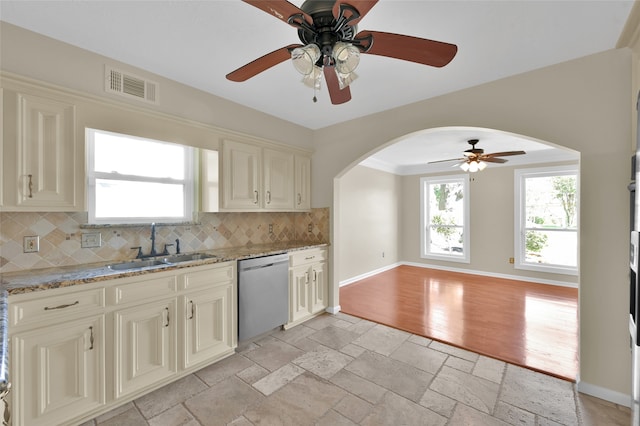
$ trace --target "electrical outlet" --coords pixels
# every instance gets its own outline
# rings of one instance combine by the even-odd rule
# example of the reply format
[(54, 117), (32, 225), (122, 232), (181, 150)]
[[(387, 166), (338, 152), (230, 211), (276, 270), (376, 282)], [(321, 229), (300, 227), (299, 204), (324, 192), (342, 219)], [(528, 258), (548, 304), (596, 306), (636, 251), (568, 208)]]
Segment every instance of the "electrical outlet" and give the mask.
[(269, 233), (272, 234), (273, 232), (273, 224), (269, 224)]
[(312, 229), (312, 225), (310, 222), (308, 225), (308, 232), (311, 233), (313, 228)]
[(38, 252), (39, 250), (39, 236), (25, 236), (23, 240), (23, 249), (24, 253), (31, 253)]
[(81, 236), (81, 248), (96, 248), (101, 246), (101, 232), (95, 233), (83, 233)]
[(513, 257), (510, 257), (509, 259), (509, 263), (512, 264), (514, 264), (514, 260), (515, 261)]
[(385, 252), (383, 250), (382, 254), (382, 258), (386, 257), (385, 256)]

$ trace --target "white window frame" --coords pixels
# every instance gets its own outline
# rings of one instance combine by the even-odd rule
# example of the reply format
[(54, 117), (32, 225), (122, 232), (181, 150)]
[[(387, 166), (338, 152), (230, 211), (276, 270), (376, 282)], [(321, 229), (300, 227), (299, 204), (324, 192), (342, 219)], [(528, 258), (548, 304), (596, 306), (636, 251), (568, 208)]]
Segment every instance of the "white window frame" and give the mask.
[[(420, 202), (421, 216), (420, 220), (421, 252), (421, 258), (466, 263), (471, 263), (470, 242), (470, 207), (469, 178), (469, 174), (458, 174), (454, 175), (436, 176), (420, 177)], [(431, 184), (461, 183), (463, 188), (463, 230), (462, 234), (463, 242), (463, 256), (450, 254), (434, 253), (430, 252), (431, 229), (429, 221), (429, 204), (431, 195), (429, 189)]]
[[(188, 146), (148, 138), (144, 138), (96, 129), (86, 128), (85, 134), (87, 181), (87, 198), (88, 224), (119, 224), (176, 223), (192, 222), (194, 218), (195, 186), (195, 149)], [(184, 161), (185, 179), (160, 178), (99, 172), (95, 172), (95, 137), (97, 133), (113, 135), (119, 137), (124, 137), (128, 139), (170, 144), (180, 146), (185, 150)], [(182, 184), (184, 188), (184, 206), (183, 215), (179, 217), (132, 217), (96, 218), (96, 179), (103, 179), (126, 180), (134, 182), (147, 182), (173, 184)]]
[[(578, 165), (565, 165), (560, 166), (520, 169), (516, 169), (514, 181), (515, 187), (514, 226), (515, 224), (514, 235), (514, 267), (518, 269), (577, 276), (579, 272), (579, 267), (580, 225), (579, 221), (580, 215), (580, 177)], [(576, 231), (568, 230), (559, 230), (555, 231), (542, 228), (539, 229), (552, 232), (576, 232), (577, 250), (577, 260), (576, 267), (564, 265), (542, 264), (527, 262), (525, 254), (526, 248), (525, 244), (526, 242), (525, 236), (528, 229), (532, 230), (535, 228), (526, 228), (526, 192), (525, 183), (527, 178), (555, 176), (562, 176), (564, 175), (576, 175), (577, 208), (576, 227)]]

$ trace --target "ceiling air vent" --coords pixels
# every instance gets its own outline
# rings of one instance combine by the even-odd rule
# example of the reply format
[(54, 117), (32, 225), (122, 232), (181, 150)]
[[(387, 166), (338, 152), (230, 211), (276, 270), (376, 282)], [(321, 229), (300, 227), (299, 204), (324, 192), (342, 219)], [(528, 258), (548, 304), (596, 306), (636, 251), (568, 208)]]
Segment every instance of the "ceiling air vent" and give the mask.
[(145, 79), (130, 73), (107, 66), (105, 68), (105, 92), (118, 94), (130, 98), (134, 98), (157, 104), (158, 102), (158, 83)]

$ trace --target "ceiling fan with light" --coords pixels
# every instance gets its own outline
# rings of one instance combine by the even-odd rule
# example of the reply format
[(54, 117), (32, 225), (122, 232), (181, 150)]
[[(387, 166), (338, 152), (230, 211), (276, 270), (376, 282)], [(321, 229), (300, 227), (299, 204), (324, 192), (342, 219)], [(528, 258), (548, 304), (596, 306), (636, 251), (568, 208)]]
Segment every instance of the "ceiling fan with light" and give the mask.
[(349, 84), (357, 77), (354, 71), (359, 63), (361, 53), (388, 57), (436, 67), (443, 67), (453, 59), (457, 52), (457, 45), (399, 34), (365, 30), (357, 32), (357, 24), (376, 4), (378, 0), (306, 0), (300, 8), (285, 0), (242, 0), (245, 2), (270, 14), (292, 26), (298, 30), (298, 37), (303, 44), (292, 44), (273, 51), (227, 74), (226, 78), (231, 81), (242, 82), (274, 66), (291, 58), (294, 66), (303, 76), (303, 82), (317, 90), (324, 75), (332, 104), (343, 104), (351, 99)]
[(527, 154), (525, 151), (509, 151), (484, 154), (484, 149), (476, 148), (476, 144), (480, 141), (477, 139), (471, 139), (467, 141), (471, 146), (471, 148), (463, 152), (464, 157), (458, 158), (428, 162), (430, 164), (453, 161), (457, 161), (460, 162), (452, 167), (459, 166), (464, 171), (475, 172), (484, 170), (487, 166), (487, 163), (506, 163), (508, 160), (498, 157), (521, 155)]

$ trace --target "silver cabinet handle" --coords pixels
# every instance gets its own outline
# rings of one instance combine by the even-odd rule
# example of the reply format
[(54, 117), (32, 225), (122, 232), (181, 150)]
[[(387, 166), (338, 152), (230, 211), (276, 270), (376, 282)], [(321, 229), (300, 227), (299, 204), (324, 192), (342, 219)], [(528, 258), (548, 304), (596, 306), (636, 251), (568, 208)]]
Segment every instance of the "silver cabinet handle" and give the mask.
[(166, 315), (166, 325), (165, 323), (164, 327), (169, 327), (170, 321), (169, 312), (169, 308), (167, 307), (165, 307)]
[(311, 260), (315, 258), (315, 256), (316, 255), (312, 256), (305, 257), (305, 260)]
[(267, 204), (270, 204), (271, 202), (271, 192), (269, 191), (267, 191)]
[(28, 187), (29, 193), (28, 198), (33, 198), (33, 189), (32, 174), (29, 174), (28, 177), (29, 178), (28, 183)]
[(315, 270), (313, 270), (313, 275), (314, 273), (313, 279), (314, 283), (317, 283), (317, 271)]
[(190, 316), (186, 319), (190, 320), (193, 319), (194, 315), (194, 305), (193, 301), (189, 301), (190, 307)]
[(94, 348), (94, 340), (93, 327), (91, 326), (89, 327), (90, 333), (90, 337), (89, 342), (90, 340), (90, 345), (89, 350), (93, 350)]
[(297, 195), (297, 204), (300, 205), (301, 203), (301, 195), (299, 192)]
[(45, 312), (46, 311), (49, 310), (53, 310), (62, 309), (76, 305), (80, 304), (79, 303), (79, 301), (75, 301), (74, 303), (66, 304), (61, 305), (52, 307), (44, 307)]
[(309, 273), (307, 272), (305, 272), (305, 283), (308, 284), (309, 282)]
[(255, 199), (254, 200), (254, 204), (258, 204), (259, 198), (259, 194), (257, 190), (254, 190)]

